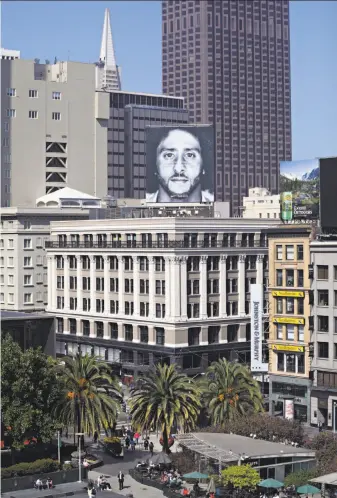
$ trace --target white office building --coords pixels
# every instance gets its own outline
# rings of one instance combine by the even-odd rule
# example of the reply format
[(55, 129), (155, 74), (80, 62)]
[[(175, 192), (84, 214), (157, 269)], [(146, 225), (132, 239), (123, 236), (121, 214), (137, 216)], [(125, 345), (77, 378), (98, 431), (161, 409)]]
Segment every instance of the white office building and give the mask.
[(243, 204), (242, 217), (244, 218), (257, 219), (255, 218), (264, 219), (280, 219), (280, 194), (273, 195), (265, 188), (257, 188), (249, 188), (249, 197), (243, 197)]
[[(188, 374), (200, 373), (213, 361), (222, 356), (235, 360), (250, 363), (250, 285), (254, 283), (268, 284), (267, 228), (277, 223), (272, 221), (205, 218), (193, 216), (187, 218), (169, 217), (89, 220), (80, 222), (56, 222), (51, 224), (51, 240), (46, 244), (48, 264), (48, 311), (57, 317), (57, 350), (59, 355), (83, 351), (90, 351), (122, 366), (124, 373), (131, 376), (141, 373), (156, 361), (177, 362)], [(265, 294), (264, 309), (266, 321), (268, 309), (267, 294)]]

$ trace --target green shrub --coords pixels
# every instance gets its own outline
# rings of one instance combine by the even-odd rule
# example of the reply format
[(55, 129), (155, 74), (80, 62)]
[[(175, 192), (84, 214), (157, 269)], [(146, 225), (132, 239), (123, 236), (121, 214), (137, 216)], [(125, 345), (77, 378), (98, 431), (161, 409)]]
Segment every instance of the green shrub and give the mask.
[(18, 476), (18, 477), (23, 476), (29, 475), (49, 473), (54, 472), (60, 469), (60, 465), (59, 462), (51, 459), (40, 459), (33, 462), (24, 462), (11, 466), (7, 468), (1, 469), (1, 476), (3, 479)]
[(105, 437), (103, 441), (105, 446), (107, 450), (115, 455), (120, 455), (122, 451), (122, 446), (120, 438), (116, 437)]
[(291, 421), (279, 418), (269, 416), (268, 414), (253, 414), (249, 416), (238, 416), (233, 420), (227, 421), (224, 427), (217, 427), (211, 426), (201, 430), (202, 432), (219, 433), (232, 433), (248, 437), (253, 433), (256, 434), (256, 438), (268, 441), (282, 442), (286, 440), (297, 443), (302, 446), (304, 442), (304, 432), (300, 423), (296, 420)]
[(116, 437), (105, 437), (103, 441), (106, 444), (121, 443), (120, 438)]
[(67, 463), (63, 464), (62, 468), (64, 471), (71, 470), (73, 468), (71, 464), (70, 463)]
[(310, 480), (320, 475), (319, 469), (315, 468), (312, 469), (302, 470), (287, 475), (284, 482), (285, 486), (292, 486), (299, 487), (308, 484)]

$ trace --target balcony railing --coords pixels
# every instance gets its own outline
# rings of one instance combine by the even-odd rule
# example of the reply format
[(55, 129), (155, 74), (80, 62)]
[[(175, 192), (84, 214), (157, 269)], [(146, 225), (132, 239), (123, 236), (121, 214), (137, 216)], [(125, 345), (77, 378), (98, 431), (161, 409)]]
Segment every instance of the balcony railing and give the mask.
[(179, 240), (170, 240), (168, 241), (148, 241), (144, 242), (140, 241), (101, 242), (85, 241), (80, 242), (46, 241), (45, 246), (48, 249), (127, 249), (131, 248), (142, 249), (154, 249), (167, 248), (182, 249), (186, 248), (193, 249), (206, 248), (210, 249), (223, 248), (267, 248), (268, 246), (266, 242), (262, 241), (255, 241), (249, 244), (244, 241), (238, 241), (230, 243), (225, 243), (222, 241), (218, 241), (210, 243), (202, 241), (194, 242)]

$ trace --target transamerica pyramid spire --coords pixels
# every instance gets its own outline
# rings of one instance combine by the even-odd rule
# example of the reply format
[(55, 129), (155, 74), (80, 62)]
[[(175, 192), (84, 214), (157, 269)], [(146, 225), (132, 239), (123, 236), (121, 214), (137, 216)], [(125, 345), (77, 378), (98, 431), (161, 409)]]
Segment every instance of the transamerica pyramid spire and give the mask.
[(97, 89), (109, 91), (116, 90), (121, 90), (120, 75), (120, 68), (117, 66), (115, 56), (113, 44), (109, 10), (108, 7), (105, 11), (100, 54), (99, 64), (97, 62), (96, 75), (96, 85)]

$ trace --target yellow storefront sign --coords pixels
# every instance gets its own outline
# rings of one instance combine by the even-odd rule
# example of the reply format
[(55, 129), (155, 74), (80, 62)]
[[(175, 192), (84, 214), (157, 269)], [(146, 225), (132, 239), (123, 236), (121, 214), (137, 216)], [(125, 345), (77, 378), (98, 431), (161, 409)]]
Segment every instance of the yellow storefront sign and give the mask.
[(275, 297), (290, 297), (299, 298), (304, 297), (304, 292), (302, 291), (272, 291), (272, 296)]
[(304, 325), (305, 323), (305, 319), (303, 318), (282, 317), (281, 317), (277, 318), (275, 318), (273, 319), (273, 323), (287, 324), (300, 325)]
[(304, 352), (304, 346), (300, 346), (281, 344), (274, 344), (271, 346), (272, 350), (279, 351), (302, 352)]

